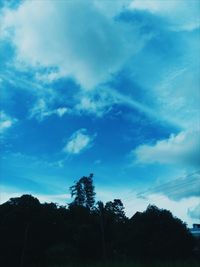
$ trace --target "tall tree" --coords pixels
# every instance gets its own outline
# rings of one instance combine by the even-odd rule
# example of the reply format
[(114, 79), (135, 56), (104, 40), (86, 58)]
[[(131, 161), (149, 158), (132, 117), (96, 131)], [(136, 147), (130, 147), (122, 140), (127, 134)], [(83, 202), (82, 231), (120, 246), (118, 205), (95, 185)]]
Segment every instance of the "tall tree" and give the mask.
[(93, 184), (93, 174), (91, 174), (87, 177), (83, 177), (82, 180), (84, 186), (85, 196), (85, 206), (90, 209), (92, 209), (94, 207), (95, 201), (95, 188)]
[(94, 207), (95, 199), (95, 188), (93, 184), (93, 174), (91, 174), (87, 177), (88, 176), (83, 176), (83, 177), (79, 179), (79, 181), (74, 184), (74, 185), (70, 187), (71, 195), (73, 198), (74, 196), (74, 200), (72, 203), (77, 205), (87, 207), (88, 209), (92, 209)]
[(74, 204), (78, 206), (84, 206), (85, 200), (85, 194), (83, 184), (81, 180), (81, 178), (79, 181), (74, 184), (74, 185), (70, 187), (71, 197), (74, 197), (73, 205)]

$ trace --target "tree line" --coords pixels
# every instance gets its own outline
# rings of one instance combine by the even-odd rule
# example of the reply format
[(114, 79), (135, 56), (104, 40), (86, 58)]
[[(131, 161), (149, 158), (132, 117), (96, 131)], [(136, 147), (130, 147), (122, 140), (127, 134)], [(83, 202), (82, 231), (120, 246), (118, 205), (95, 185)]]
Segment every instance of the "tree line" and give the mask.
[(173, 260), (196, 257), (194, 254), (195, 242), (186, 225), (179, 219), (173, 216), (171, 212), (164, 209), (160, 209), (150, 204), (144, 212), (137, 212), (130, 218), (126, 217), (123, 204), (120, 199), (115, 199), (106, 203), (99, 201), (95, 202), (95, 188), (93, 182), (93, 174), (82, 177), (70, 187), (71, 196), (73, 197), (73, 201), (66, 206), (61, 206), (55, 203), (45, 203), (41, 204), (38, 199), (30, 195), (23, 195), (20, 197), (12, 198), (0, 206), (0, 253), (0, 265), (7, 267), (13, 266), (17, 267), (38, 266), (46, 266), (76, 263), (105, 261), (112, 260), (122, 261), (127, 260), (147, 261), (160, 260)]

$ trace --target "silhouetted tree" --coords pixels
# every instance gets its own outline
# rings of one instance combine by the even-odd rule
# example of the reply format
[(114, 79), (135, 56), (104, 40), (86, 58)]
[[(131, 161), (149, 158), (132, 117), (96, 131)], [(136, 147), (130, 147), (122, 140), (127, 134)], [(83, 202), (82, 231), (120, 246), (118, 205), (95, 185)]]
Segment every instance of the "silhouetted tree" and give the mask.
[(95, 199), (95, 188), (93, 184), (93, 174), (90, 174), (88, 177), (84, 176), (77, 181), (71, 188), (70, 186), (71, 196), (74, 197), (74, 202), (73, 200), (72, 205), (74, 204), (78, 206), (83, 206), (89, 209), (91, 209), (94, 207)]
[(74, 185), (70, 187), (71, 195), (71, 197), (74, 197), (73, 205), (74, 204), (78, 206), (84, 206), (85, 202), (85, 195), (84, 186), (81, 179), (79, 181), (74, 184)]
[(88, 177), (82, 177), (71, 189), (74, 201), (68, 208), (52, 203), (47, 203), (41, 204), (39, 200), (29, 195), (24, 195), (20, 197), (11, 199), (0, 206), (0, 266), (10, 267), (51, 266), (64, 266), (72, 265), (77, 262), (82, 264), (91, 261), (107, 260), (138, 259), (155, 260), (181, 259), (188, 257), (193, 256), (194, 241), (187, 228), (183, 222), (172, 215), (170, 211), (159, 209), (154, 206), (148, 206), (147, 210), (143, 212), (137, 212), (133, 217), (129, 219), (125, 216), (123, 204), (120, 199), (115, 199), (106, 203), (105, 206), (102, 201), (97, 202), (96, 208), (94, 208), (94, 189), (92, 175)]
[(105, 206), (105, 210), (111, 215), (113, 216), (116, 221), (124, 221), (126, 218), (124, 210), (124, 207), (122, 201), (119, 199), (114, 199), (113, 203), (112, 201), (107, 202)]
[(99, 221), (101, 237), (102, 253), (102, 257), (103, 261), (106, 261), (106, 250), (105, 233), (105, 222), (104, 224), (105, 217), (104, 219), (105, 214), (105, 210), (104, 203), (102, 201), (98, 201), (96, 207), (96, 211), (99, 217)]
[(85, 196), (85, 204), (87, 208), (92, 209), (94, 207), (95, 201), (95, 188), (93, 184), (93, 174), (91, 174), (87, 177), (82, 177), (81, 180), (84, 186)]
[(108, 257), (116, 260), (120, 258), (123, 253), (124, 255), (123, 248), (123, 241), (125, 237), (124, 233), (126, 218), (122, 201), (119, 199), (115, 199), (112, 201), (110, 201), (105, 204), (104, 213), (105, 234), (106, 244), (107, 253)]
[(128, 245), (131, 256), (149, 259), (151, 258), (154, 259), (170, 259), (188, 257), (186, 256), (192, 255), (193, 239), (186, 226), (181, 220), (173, 216), (169, 210), (160, 209), (155, 206), (149, 205), (145, 212), (137, 212), (129, 221), (129, 225), (127, 238), (129, 241)]

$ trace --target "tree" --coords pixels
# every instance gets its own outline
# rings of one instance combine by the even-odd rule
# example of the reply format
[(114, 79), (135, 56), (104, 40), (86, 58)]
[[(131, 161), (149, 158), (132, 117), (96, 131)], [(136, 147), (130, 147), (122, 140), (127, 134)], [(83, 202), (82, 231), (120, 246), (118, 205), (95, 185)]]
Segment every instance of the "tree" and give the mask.
[(73, 198), (74, 196), (74, 201), (71, 203), (78, 206), (82, 206), (87, 208), (91, 210), (94, 206), (95, 202), (95, 188), (93, 184), (93, 174), (90, 174), (88, 177), (84, 176), (77, 181), (74, 185), (70, 187), (71, 195)]
[(106, 250), (105, 233), (104, 216), (104, 212), (105, 208), (103, 203), (102, 201), (98, 201), (97, 203), (97, 207), (96, 209), (97, 213), (99, 216), (100, 227), (101, 235), (102, 252), (102, 258), (104, 262), (106, 259)]
[(84, 186), (85, 196), (85, 206), (90, 209), (92, 209), (94, 207), (95, 199), (95, 194), (96, 194), (94, 190), (95, 190), (95, 188), (93, 184), (93, 174), (90, 174), (89, 177), (85, 177), (81, 178), (82, 182)]
[(114, 199), (113, 203), (112, 201), (107, 202), (105, 206), (105, 209), (107, 213), (114, 217), (115, 221), (124, 221), (126, 217), (125, 215), (124, 208), (122, 201), (119, 199)]
[(70, 187), (71, 195), (71, 197), (74, 197), (74, 200), (72, 204), (74, 204), (78, 206), (84, 206), (85, 202), (85, 194), (83, 184), (81, 180), (81, 178), (79, 181), (74, 184), (74, 185)]
[(193, 239), (186, 226), (181, 220), (173, 216), (171, 212), (164, 209), (160, 209), (153, 205), (149, 205), (145, 212), (137, 212), (129, 221), (129, 227), (128, 231), (127, 240), (129, 242), (128, 246), (130, 250), (130, 255), (142, 258), (150, 259), (174, 259), (186, 257), (192, 255), (193, 243)]
[(110, 260), (117, 261), (130, 259), (139, 260), (175, 260), (193, 256), (194, 240), (186, 226), (182, 221), (172, 215), (170, 211), (158, 208), (155, 206), (148, 206), (147, 210), (143, 212), (137, 212), (133, 217), (129, 219), (125, 217), (123, 204), (120, 199), (115, 199), (104, 204), (100, 200), (93, 209), (95, 196), (92, 175), (88, 177), (83, 177), (71, 187), (71, 192), (74, 197), (74, 202), (67, 208), (54, 203), (46, 203), (42, 204), (35, 198), (30, 195), (24, 195), (18, 198), (13, 198), (0, 206), (0, 234), (1, 238), (0, 247), (0, 266), (12, 267), (31, 266), (63, 266), (75, 263), (79, 263), (83, 264), (94, 261), (94, 263), (100, 260)]

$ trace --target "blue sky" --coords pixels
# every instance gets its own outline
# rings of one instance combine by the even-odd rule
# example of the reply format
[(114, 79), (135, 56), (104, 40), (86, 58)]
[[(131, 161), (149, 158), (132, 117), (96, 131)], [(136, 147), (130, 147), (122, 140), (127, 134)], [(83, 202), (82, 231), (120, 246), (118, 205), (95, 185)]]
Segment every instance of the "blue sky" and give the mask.
[(160, 0), (78, 1), (32, 1), (28, 1), (2, 1), (0, 7), (0, 68), (1, 114), (0, 130), (1, 138), (1, 202), (24, 193), (30, 193), (36, 196), (42, 201), (53, 201), (63, 204), (71, 202), (68, 187), (83, 175), (94, 173), (97, 198), (106, 201), (121, 197), (129, 217), (137, 210), (144, 210), (149, 203), (168, 209), (190, 225), (194, 222), (199, 222), (200, 208), (200, 79), (200, 22), (199, 18), (200, 4), (199, 0)]

